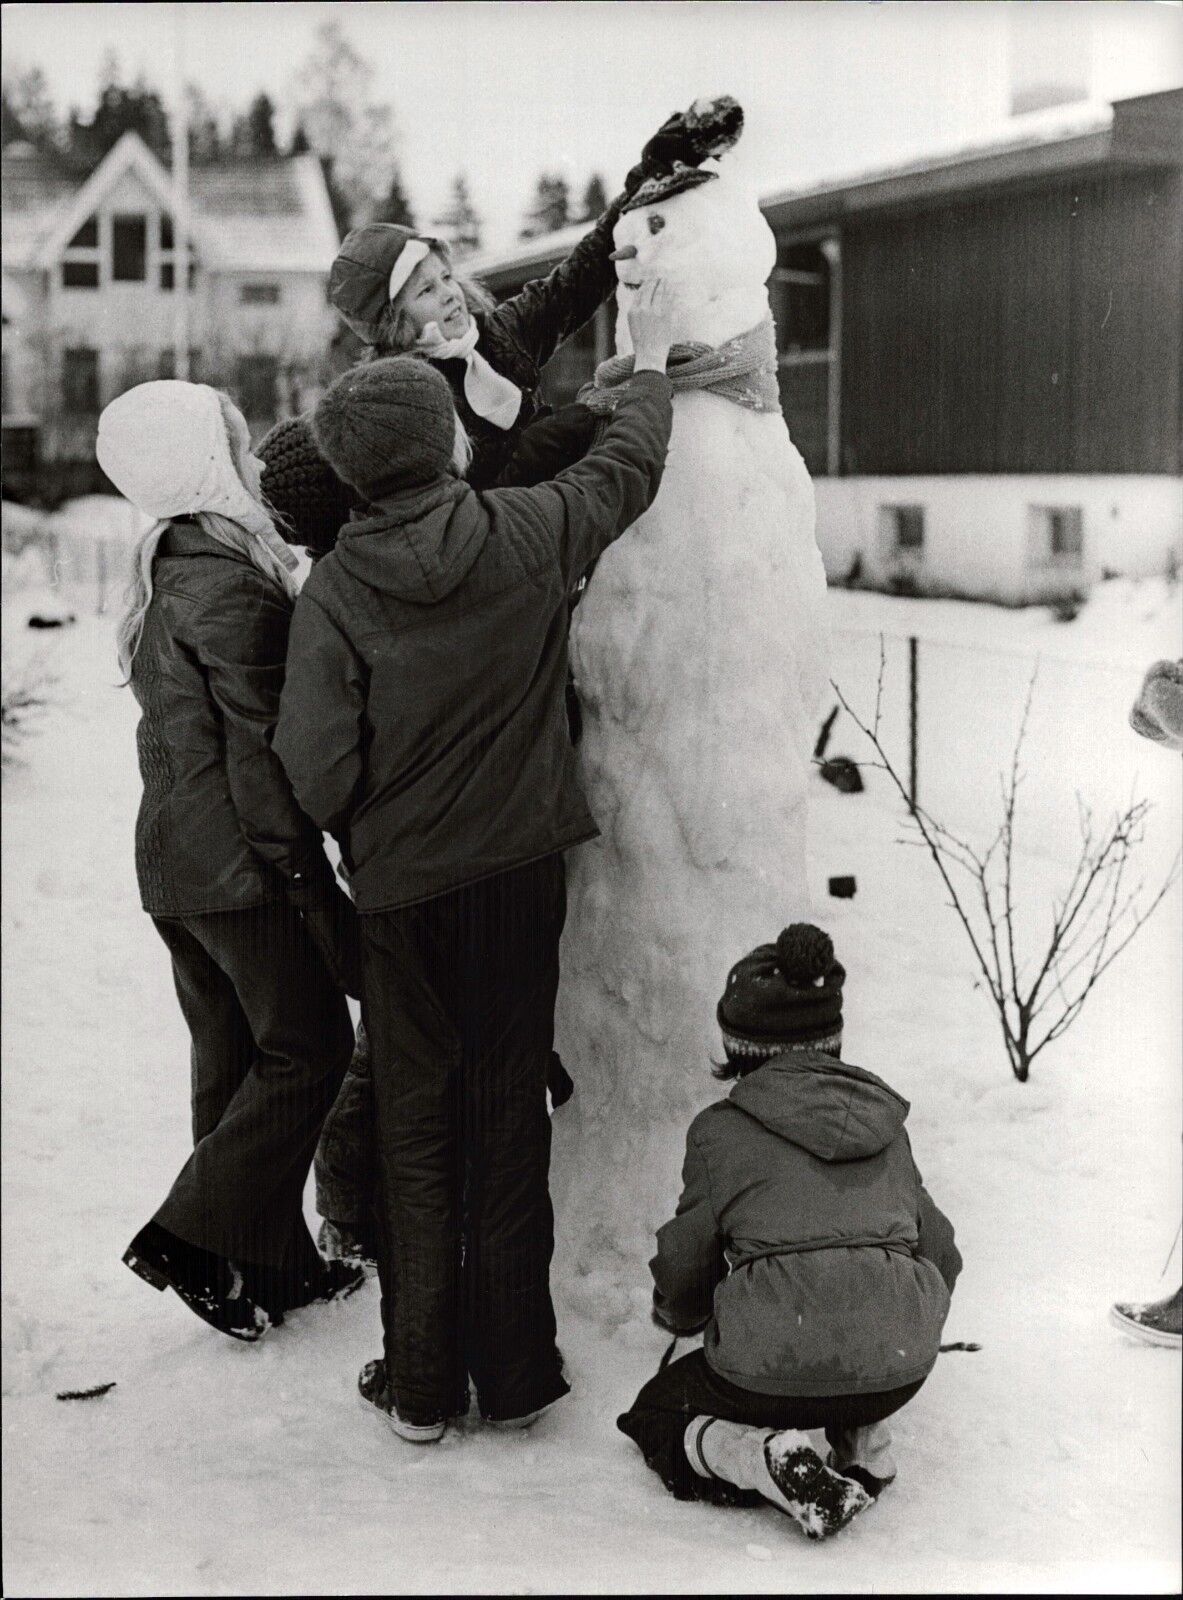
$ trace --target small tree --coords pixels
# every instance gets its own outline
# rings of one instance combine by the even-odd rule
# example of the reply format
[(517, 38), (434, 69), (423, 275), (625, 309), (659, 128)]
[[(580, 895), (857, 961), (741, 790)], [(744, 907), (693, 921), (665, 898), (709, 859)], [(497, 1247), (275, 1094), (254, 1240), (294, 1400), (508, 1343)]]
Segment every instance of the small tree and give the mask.
[(909, 841), (927, 849), (936, 866), (973, 951), (999, 1022), (1012, 1071), (1018, 1082), (1027, 1082), (1033, 1060), (1072, 1025), (1101, 976), (1124, 950), (1170, 890), (1180, 873), (1178, 853), (1161, 887), (1146, 896), (1142, 880), (1130, 888), (1128, 881), (1133, 854), (1142, 840), (1149, 802), (1135, 801), (1103, 828), (1096, 825), (1091, 809), (1077, 796), (1081, 846), (1064, 895), (1053, 905), (1051, 926), (1033, 959), (1022, 959), (1019, 932), (1033, 920), (1018, 901), (1015, 868), (1017, 802), (1023, 778), (1021, 758), (1038, 670), (1032, 675), (1008, 773), (1001, 775), (1002, 821), (984, 853), (950, 832), (913, 799), (882, 744), (879, 733), (884, 671), (882, 640), (874, 722), (867, 728), (835, 684), (840, 702), (874, 748), (880, 760), (871, 764), (886, 772), (904, 801), (920, 839)]
[(339, 198), (349, 214), (347, 221), (366, 216), (382, 198), (384, 179), (394, 165), (395, 137), (391, 108), (370, 100), (375, 71), (369, 61), (354, 48), (339, 21), (331, 18), (318, 27), (314, 47), (299, 72), (294, 95), (298, 124), (312, 149), (321, 159), (332, 163), (332, 176)]
[(566, 227), (570, 221), (569, 208), (569, 190), (566, 180), (558, 173), (542, 173), (538, 180), (532, 207), (526, 214), (519, 237), (524, 240), (542, 236)]
[(389, 187), (385, 196), (374, 209), (370, 220), (374, 222), (400, 225), (414, 229), (416, 225), (409, 199), (404, 188), (400, 169), (396, 166), (393, 170)]
[(479, 251), (481, 244), (481, 219), (473, 207), (465, 176), (462, 172), (454, 178), (450, 202), (441, 215), (432, 224), (450, 244), (459, 259)]
[(607, 208), (609, 202), (604, 179), (599, 173), (594, 173), (590, 178), (585, 188), (580, 204), (579, 215), (575, 220), (592, 222), (598, 219)]
[(44, 74), (40, 68), (33, 67), (5, 74), (3, 84), (3, 145), (22, 138), (44, 149), (53, 148), (59, 140), (60, 128)]

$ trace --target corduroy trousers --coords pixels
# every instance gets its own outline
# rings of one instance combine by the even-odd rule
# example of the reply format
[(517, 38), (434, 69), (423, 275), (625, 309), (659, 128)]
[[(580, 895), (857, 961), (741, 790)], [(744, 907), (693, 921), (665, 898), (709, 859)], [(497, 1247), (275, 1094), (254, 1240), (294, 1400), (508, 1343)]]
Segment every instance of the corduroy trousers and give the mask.
[(377, 1214), (386, 1378), (391, 1401), (407, 1421), (423, 1423), (466, 1412), (470, 1375), (484, 1417), (502, 1421), (529, 1413), (565, 1394), (549, 1282), (554, 1217), (548, 1189), (550, 1142), (545, 1082), (552, 1048), (559, 942), (566, 912), (562, 856), (554, 855), (412, 906), (362, 916), (363, 1016), (369, 1041), (377, 1142)]

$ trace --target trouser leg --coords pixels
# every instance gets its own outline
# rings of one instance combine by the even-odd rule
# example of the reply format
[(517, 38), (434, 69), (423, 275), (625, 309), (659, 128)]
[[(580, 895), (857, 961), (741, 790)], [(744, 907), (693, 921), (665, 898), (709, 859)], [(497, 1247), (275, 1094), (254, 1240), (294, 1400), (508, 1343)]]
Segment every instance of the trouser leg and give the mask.
[(845, 1430), (881, 1422), (905, 1404), (919, 1390), (919, 1383), (870, 1394), (806, 1397), (764, 1395), (741, 1388), (714, 1374), (700, 1349), (672, 1363), (642, 1387), (629, 1411), (618, 1419), (617, 1426), (637, 1443), (649, 1465), (677, 1498), (735, 1502), (735, 1488), (701, 1476), (688, 1458), (684, 1444), (688, 1425), (698, 1416), (767, 1429), (826, 1430), (830, 1444)]
[(351, 1061), (340, 1091), (326, 1119), (316, 1151), (314, 1167), (317, 1214), (331, 1221), (359, 1237), (367, 1232), (376, 1173), (375, 1133), (370, 1048), (364, 1024), (360, 1025)]
[(407, 1422), (428, 1423), (455, 1413), (464, 1376), (461, 1319), (461, 1201), (463, 1169), (460, 1118), (461, 1067), (459, 1039), (429, 980), (424, 957), (426, 921), (422, 906), (399, 911), (364, 914), (361, 919), (363, 963), (363, 1018), (370, 1043), (377, 1160), (378, 1269), (381, 1295), (387, 1387), (397, 1411)]
[(566, 909), (562, 858), (555, 856), (476, 885), (448, 909), (445, 938), (456, 941), (447, 967), (460, 981), (442, 992), (461, 1038), (464, 1089), (466, 1352), (483, 1416), (501, 1421), (530, 1413), (565, 1394), (549, 1280), (555, 1226), (549, 1191), (550, 1126), (546, 1102), (547, 1075), (551, 1065), (559, 941)]
[[(154, 1220), (178, 1237), (220, 1255), (279, 1269), (307, 1261), (311, 1243), (301, 1215), (301, 1194), (320, 1129), (348, 1064), (352, 1040), (347, 1007), (298, 917), (283, 903), (170, 921), (162, 931), (172, 955), (178, 990), (194, 1040), (194, 1120), (202, 1135)], [(244, 1073), (244, 1022), (254, 1048)], [(227, 984), (237, 1000), (238, 1014), (230, 1003)], [(215, 1121), (212, 1115), (220, 1099), (225, 1101)]]

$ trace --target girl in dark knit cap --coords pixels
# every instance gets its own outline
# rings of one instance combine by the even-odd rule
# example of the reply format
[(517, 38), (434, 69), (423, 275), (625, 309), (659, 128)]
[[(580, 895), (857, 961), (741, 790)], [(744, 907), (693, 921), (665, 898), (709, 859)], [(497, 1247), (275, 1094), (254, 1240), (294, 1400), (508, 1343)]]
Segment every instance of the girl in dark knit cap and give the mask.
[[(676, 1497), (732, 1504), (773, 1503), (816, 1540), (838, 1531), (895, 1477), (885, 1419), (911, 1399), (932, 1369), (961, 1261), (950, 1225), (923, 1188), (904, 1127), (909, 1104), (873, 1073), (841, 1061), (843, 969), (826, 934), (810, 924), (794, 924), (732, 968), (717, 1012), (727, 1059), (715, 1075), (735, 1082), (729, 1096), (700, 1112), (688, 1130), (682, 1194), (675, 1216), (658, 1230), (653, 1318), (676, 1336), (706, 1330), (702, 1348), (661, 1368), (618, 1422)], [(806, 1431), (824, 1429), (829, 1448), (824, 1460)]]
[[(539, 397), (542, 370), (560, 346), (583, 326), (618, 287), (613, 254), (613, 227), (643, 183), (677, 169), (691, 169), (735, 143), (742, 126), (742, 110), (733, 100), (723, 97), (672, 115), (648, 142), (624, 186), (593, 227), (547, 277), (527, 283), (520, 292), (496, 306), (481, 285), (456, 273), (447, 243), (396, 224), (365, 224), (346, 235), (329, 276), (329, 299), (346, 324), (368, 346), (367, 359), (410, 353), (431, 362), (448, 381), (457, 413), (472, 442), (473, 455), (464, 477), (476, 489), (534, 485), (548, 480), (584, 455), (591, 443), (597, 419), (580, 404), (552, 413)], [(290, 525), (295, 539), (315, 554), (330, 548), (358, 498), (322, 460), (307, 415), (280, 422), (260, 445), (264, 493)]]

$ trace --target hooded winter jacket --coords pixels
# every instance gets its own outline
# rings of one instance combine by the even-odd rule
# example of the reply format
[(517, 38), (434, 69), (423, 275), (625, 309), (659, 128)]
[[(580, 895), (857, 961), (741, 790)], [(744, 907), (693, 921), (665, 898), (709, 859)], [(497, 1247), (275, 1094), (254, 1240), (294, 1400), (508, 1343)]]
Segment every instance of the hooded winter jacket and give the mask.
[(360, 912), (387, 910), (428, 899), (591, 838), (598, 831), (576, 783), (565, 705), (569, 592), (587, 566), (649, 506), (661, 481), (672, 418), (669, 381), (663, 374), (639, 373), (597, 447), (550, 484), (480, 493), (450, 476), (384, 501), (380, 513), (344, 526), (333, 551), (318, 562), (297, 600), (275, 746), (305, 811), (340, 840)]
[(777, 1056), (736, 1083), (728, 1099), (707, 1107), (688, 1129), (683, 1192), (675, 1217), (660, 1229), (653, 1267), (658, 1311), (674, 1328), (689, 1329), (707, 1322), (703, 1352), (717, 1374), (747, 1390), (791, 1397), (883, 1392), (920, 1380), (932, 1369), (961, 1261), (950, 1225), (924, 1190), (904, 1127), (909, 1104), (874, 1074), (819, 1052), (801, 1051)]
[(306, 861), (321, 857), (321, 836), (300, 810), (270, 740), (279, 706), (291, 612), (289, 599), (244, 557), (208, 536), (195, 521), (174, 521), (160, 537), (153, 568), (153, 591), (131, 672), (131, 688), (142, 711), (136, 741), (144, 790), (134, 835), (137, 875), (143, 909), (157, 916), (180, 916), (248, 908), (282, 896), (286, 878)]

